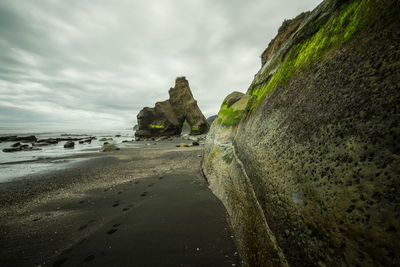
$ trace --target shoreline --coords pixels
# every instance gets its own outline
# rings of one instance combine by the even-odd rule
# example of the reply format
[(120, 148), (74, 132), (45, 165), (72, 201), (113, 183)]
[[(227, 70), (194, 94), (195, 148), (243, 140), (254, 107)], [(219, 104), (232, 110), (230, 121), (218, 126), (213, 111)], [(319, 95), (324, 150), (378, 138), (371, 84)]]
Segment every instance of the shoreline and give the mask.
[[(22, 265), (27, 266), (71, 266), (90, 263), (99, 266), (109, 266), (113, 262), (121, 265), (134, 264), (141, 266), (148, 266), (156, 264), (150, 254), (161, 255), (165, 262), (170, 262), (166, 266), (174, 266), (181, 262), (217, 264), (221, 266), (239, 266), (240, 262), (227, 219), (226, 211), (219, 200), (211, 193), (200, 170), (203, 147), (178, 148), (174, 146), (183, 140), (177, 140), (172, 142), (164, 142), (142, 148), (124, 148), (116, 152), (99, 153), (82, 162), (74, 163), (68, 169), (39, 174), (35, 178), (11, 182), (7, 186), (0, 184), (0, 233), (3, 238), (0, 242), (1, 265), (12, 266)], [(105, 251), (102, 246), (111, 242), (115, 242), (112, 254)], [(127, 246), (135, 247), (140, 253), (125, 250)], [(134, 263), (129, 254), (136, 254)], [(174, 248), (174, 252), (168, 252), (172, 243)], [(120, 223), (121, 227), (112, 227)]]

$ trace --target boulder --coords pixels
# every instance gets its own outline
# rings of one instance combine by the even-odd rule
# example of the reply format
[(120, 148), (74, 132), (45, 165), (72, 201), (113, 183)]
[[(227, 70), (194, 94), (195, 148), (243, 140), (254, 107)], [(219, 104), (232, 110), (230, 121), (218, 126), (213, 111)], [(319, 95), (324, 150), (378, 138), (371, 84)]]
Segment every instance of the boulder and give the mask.
[(10, 147), (15, 147), (13, 148), (18, 147), (22, 144), (19, 142), (15, 143)]
[(100, 149), (100, 152), (108, 152), (113, 151), (120, 150), (120, 148), (113, 144), (107, 144), (103, 145)]
[(37, 138), (36, 137), (32, 135), (33, 136), (18, 137), (16, 141), (19, 141), (25, 143), (29, 143), (36, 142), (37, 140)]
[(56, 139), (51, 138), (47, 139), (41, 139), (36, 142), (37, 143), (42, 143), (53, 144), (57, 144), (58, 142), (58, 140)]
[(213, 122), (218, 116), (219, 115), (214, 115), (207, 118), (208, 125), (209, 123), (210, 127)]
[(144, 107), (137, 116), (138, 124), (138, 128), (135, 133), (136, 138), (147, 138), (163, 136), (171, 136), (178, 135), (182, 132), (182, 128), (185, 121), (190, 125), (190, 134), (201, 134), (208, 131), (209, 126), (204, 116), (198, 106), (196, 101), (193, 97), (189, 84), (185, 77), (176, 78), (175, 87), (169, 90), (169, 99), (161, 102), (157, 102), (154, 108)]
[(9, 142), (18, 141), (17, 139), (19, 138), (16, 136), (3, 136), (1, 137), (0, 138), (0, 142)]
[(6, 136), (0, 137), (0, 142), (15, 142), (30, 143), (38, 141), (36, 137), (32, 135), (33, 136), (26, 136), (22, 137), (14, 136)]
[(90, 144), (92, 140), (92, 138), (87, 138), (79, 140), (79, 144), (88, 143)]
[(12, 144), (14, 145), (10, 148), (6, 148), (1, 151), (8, 153), (9, 152), (11, 152), (25, 151), (36, 150), (41, 150), (40, 148), (34, 147), (30, 147), (30, 146), (25, 144), (23, 145), (16, 143), (17, 144)]
[(232, 105), (242, 98), (245, 94), (240, 92), (235, 91), (226, 96), (223, 102), (223, 104), (226, 104), (228, 108), (229, 107), (232, 106)]
[(5, 148), (1, 151), (8, 153), (9, 152), (15, 152), (20, 151), (20, 148), (18, 147), (13, 147), (11, 148)]
[(107, 141), (113, 141), (113, 138), (102, 138), (98, 140), (102, 142)]
[(75, 144), (73, 141), (68, 141), (64, 144), (64, 148), (74, 148)]

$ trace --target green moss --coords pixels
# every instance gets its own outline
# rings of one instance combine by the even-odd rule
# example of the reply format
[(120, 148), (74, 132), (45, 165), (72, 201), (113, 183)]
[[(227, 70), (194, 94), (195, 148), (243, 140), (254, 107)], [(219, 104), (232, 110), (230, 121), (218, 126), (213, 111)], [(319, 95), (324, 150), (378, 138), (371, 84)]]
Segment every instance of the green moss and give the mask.
[(151, 129), (163, 129), (166, 127), (163, 125), (156, 125), (150, 124), (147, 126)]
[(228, 107), (226, 103), (223, 103), (218, 114), (218, 117), (217, 122), (221, 124), (221, 123), (225, 126), (234, 126), (238, 124), (243, 116), (244, 110), (234, 110), (232, 106), (230, 107)]
[(219, 148), (217, 148), (212, 151), (210, 153), (208, 157), (208, 161), (212, 162), (212, 160), (213, 162), (218, 153), (220, 153), (222, 150)]
[(191, 131), (200, 132), (201, 131), (200, 127), (196, 126), (193, 126), (191, 129)]
[(221, 158), (223, 159), (225, 163), (230, 164), (231, 164), (231, 163), (233, 159), (233, 154), (231, 153), (227, 153)]
[(316, 33), (306, 40), (293, 46), (279, 67), (271, 78), (266, 82), (253, 88), (250, 92), (250, 95), (255, 97), (250, 110), (257, 106), (259, 102), (263, 99), (279, 85), (285, 85), (292, 79), (294, 75), (302, 70), (307, 70), (311, 64), (320, 59), (331, 49), (336, 49), (344, 43), (349, 41), (359, 30), (365, 27), (370, 10), (369, 6), (370, 0), (359, 0), (357, 1), (350, 1), (333, 14), (331, 18), (323, 25), (321, 25)]

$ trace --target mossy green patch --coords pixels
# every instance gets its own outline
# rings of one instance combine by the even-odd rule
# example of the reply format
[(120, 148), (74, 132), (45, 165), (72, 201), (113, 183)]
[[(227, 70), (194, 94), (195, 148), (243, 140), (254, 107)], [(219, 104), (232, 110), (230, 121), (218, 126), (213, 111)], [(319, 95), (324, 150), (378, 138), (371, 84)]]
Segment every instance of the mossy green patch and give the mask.
[(228, 107), (226, 103), (223, 103), (218, 114), (218, 123), (222, 124), (225, 126), (233, 126), (237, 125), (240, 121), (243, 115), (243, 111), (245, 110), (234, 110), (232, 106), (230, 107)]
[[(249, 94), (255, 97), (255, 101), (252, 101), (251, 109), (255, 108), (258, 104), (263, 99), (279, 85), (285, 85), (292, 79), (294, 75), (302, 70), (306, 70), (311, 64), (320, 59), (331, 49), (336, 49), (349, 40), (360, 30), (366, 25), (371, 10), (370, 3), (372, 0), (350, 1), (333, 14), (329, 20), (325, 24), (321, 25), (315, 34), (303, 41), (293, 46), (287, 54), (283, 61), (272, 77), (262, 84), (256, 86), (250, 90)], [(262, 75), (269, 75), (267, 73)], [(275, 64), (276, 62), (270, 63)]]
[(219, 148), (217, 148), (215, 149), (210, 152), (208, 158), (206, 159), (210, 162), (214, 161), (215, 157), (216, 159), (217, 154), (222, 152), (223, 151)]
[(231, 164), (231, 163), (233, 159), (233, 153), (231, 152), (225, 154), (224, 155), (222, 158), (223, 159), (225, 163), (230, 164)]
[(163, 129), (166, 127), (163, 125), (156, 125), (150, 124), (147, 126), (151, 129)]

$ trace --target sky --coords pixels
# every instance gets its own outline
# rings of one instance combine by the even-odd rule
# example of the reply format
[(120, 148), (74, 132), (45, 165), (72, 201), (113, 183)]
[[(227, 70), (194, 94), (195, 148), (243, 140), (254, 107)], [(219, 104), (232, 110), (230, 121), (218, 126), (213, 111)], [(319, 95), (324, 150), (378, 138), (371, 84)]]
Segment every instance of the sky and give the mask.
[(314, 9), (322, 0), (254, 0), (250, 1), (238, 0), (37, 0), (0, 0), (0, 127), (44, 127), (98, 129), (127, 129), (136, 124), (136, 115), (145, 106), (153, 107), (156, 102), (168, 99), (168, 89), (174, 86), (176, 76), (186, 76), (198, 105), (206, 117), (217, 114), (223, 99), (232, 91), (246, 92), (255, 74), (261, 66), (260, 55), (277, 32), (284, 19), (293, 18), (301, 12)]

